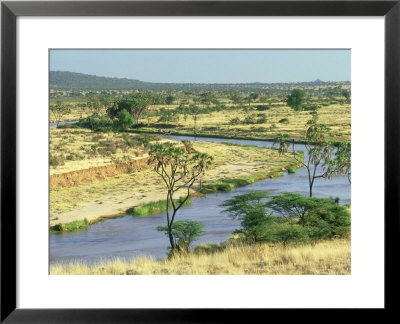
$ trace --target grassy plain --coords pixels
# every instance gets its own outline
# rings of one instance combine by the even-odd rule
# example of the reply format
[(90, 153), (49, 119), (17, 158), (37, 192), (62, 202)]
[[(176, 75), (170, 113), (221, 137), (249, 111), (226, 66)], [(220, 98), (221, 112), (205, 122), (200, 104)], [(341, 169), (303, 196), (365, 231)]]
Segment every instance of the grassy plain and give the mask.
[(162, 275), (168, 274), (173, 275), (242, 275), (247, 274), (258, 275), (262, 274), (271, 275), (351, 275), (351, 241), (346, 239), (336, 239), (319, 242), (314, 245), (290, 246), (284, 248), (281, 244), (233, 245), (219, 251), (210, 253), (200, 252), (182, 255), (160, 261), (150, 257), (143, 257), (131, 260), (117, 259), (92, 265), (79, 262), (75, 262), (67, 264), (56, 264), (50, 265), (50, 274), (55, 275)]
[[(209, 136), (222, 135), (228, 137), (236, 137), (260, 139), (273, 139), (277, 134), (282, 133), (288, 134), (290, 139), (301, 140), (305, 139), (306, 125), (307, 121), (311, 119), (310, 111), (305, 111), (295, 112), (294, 110), (282, 103), (283, 104), (272, 106), (267, 110), (263, 111), (255, 111), (256, 104), (251, 104), (249, 110), (237, 109), (215, 111), (208, 114), (197, 114), (196, 129), (197, 134), (209, 134)], [(323, 106), (318, 110), (319, 122), (328, 125), (332, 134), (329, 140), (336, 141), (350, 141), (351, 133), (351, 109), (350, 104), (331, 104), (333, 105)], [(158, 122), (156, 117), (152, 117), (147, 120), (149, 127), (141, 127), (139, 131), (143, 131), (191, 134), (194, 133), (194, 121), (192, 117), (188, 116), (185, 121), (184, 116), (180, 113), (178, 122), (175, 121), (170, 125)], [(267, 121), (254, 124), (246, 124), (245, 120), (250, 118), (257, 120), (262, 118)], [(234, 119), (239, 120), (239, 124), (231, 123)]]

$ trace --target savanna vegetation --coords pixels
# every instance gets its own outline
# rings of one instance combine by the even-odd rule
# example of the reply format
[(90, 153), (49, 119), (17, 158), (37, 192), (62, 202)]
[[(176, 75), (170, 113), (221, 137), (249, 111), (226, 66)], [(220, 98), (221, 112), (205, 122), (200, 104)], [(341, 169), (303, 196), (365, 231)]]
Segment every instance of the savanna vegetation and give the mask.
[[(50, 129), (50, 229), (52, 233), (84, 230), (96, 222), (129, 214), (136, 217), (164, 213), (165, 221), (156, 228), (164, 234), (170, 250), (167, 260), (159, 261), (145, 257), (134, 260), (117, 259), (89, 266), (78, 262), (50, 266), (51, 274), (350, 274), (350, 206), (341, 205), (337, 199), (316, 198), (313, 192), (314, 181), (319, 178), (331, 179), (338, 175), (346, 175), (351, 180), (350, 108), (351, 92), (349, 83), (326, 83), (221, 85), (151, 84), (135, 80), (102, 78), (65, 72), (51, 72), (50, 121), (56, 125)], [(225, 192), (265, 179), (272, 179), (283, 176), (285, 171), (292, 174), (303, 167), (307, 170), (309, 193), (308, 197), (291, 192), (275, 196), (263, 191), (253, 191), (227, 200), (223, 203), (224, 215), (240, 220), (240, 226), (228, 241), (218, 244), (203, 244), (193, 247), (193, 243), (205, 233), (203, 223), (181, 217), (181, 208), (190, 204), (195, 197), (212, 193)], [(171, 134), (226, 138), (273, 140), (276, 147), (268, 148), (240, 144), (174, 141), (162, 136)], [(295, 151), (294, 144), (305, 143), (305, 151)]]

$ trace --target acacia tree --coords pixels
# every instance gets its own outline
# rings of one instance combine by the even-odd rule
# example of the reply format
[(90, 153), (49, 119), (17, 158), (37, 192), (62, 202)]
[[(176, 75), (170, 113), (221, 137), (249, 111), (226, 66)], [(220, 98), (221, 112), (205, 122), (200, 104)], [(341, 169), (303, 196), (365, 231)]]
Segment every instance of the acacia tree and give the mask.
[(85, 110), (87, 107), (86, 103), (81, 103), (77, 104), (77, 107), (81, 108), (80, 109), (80, 118), (82, 118), (83, 114), (85, 111)]
[(229, 95), (229, 99), (235, 104), (238, 105), (242, 99), (242, 97), (240, 93), (238, 92), (234, 92)]
[(200, 111), (199, 107), (193, 104), (189, 106), (189, 108), (191, 116), (192, 116), (194, 124), (194, 135), (196, 138), (196, 130), (197, 116), (200, 112)]
[(86, 106), (89, 110), (90, 111), (92, 116), (93, 116), (97, 115), (100, 108), (100, 102), (97, 100), (93, 98), (91, 98), (86, 104)]
[[(329, 174), (328, 169), (330, 168), (326, 168), (334, 153), (334, 147), (331, 143), (327, 141), (327, 137), (329, 134), (329, 129), (327, 125), (318, 123), (318, 117), (317, 113), (313, 113), (313, 118), (307, 122), (306, 126), (308, 126), (306, 133), (306, 144), (305, 142), (306, 155), (305, 160), (300, 159), (294, 148), (294, 140), (292, 144), (293, 148), (291, 153), (296, 161), (302, 164), (306, 169), (308, 174), (309, 190), (309, 196), (312, 197), (312, 189), (316, 178), (327, 178)], [(286, 154), (289, 152), (283, 148), (288, 145), (285, 140), (289, 137), (285, 134), (281, 134), (276, 137), (274, 142), (278, 142), (280, 145), (280, 154)], [(324, 167), (321, 174), (316, 174), (320, 166)]]
[(100, 116), (104, 116), (107, 113), (108, 109), (112, 107), (113, 106), (113, 102), (111, 98), (109, 96), (105, 95), (104, 95), (100, 97), (98, 101), (99, 102), (98, 107), (98, 111), (100, 114)]
[[(154, 171), (161, 176), (167, 190), (166, 208), (167, 228), (167, 234), (169, 238), (172, 253), (179, 252), (182, 250), (174, 236), (173, 226), (177, 212), (185, 203), (190, 196), (190, 190), (197, 179), (204, 174), (206, 169), (212, 164), (213, 158), (207, 154), (198, 152), (193, 154), (187, 153), (184, 148), (176, 146), (172, 143), (157, 143), (151, 146), (149, 154), (149, 164), (154, 164)], [(180, 200), (175, 200), (174, 195), (179, 191), (185, 190), (185, 195)]]
[(62, 119), (65, 115), (71, 112), (71, 110), (69, 106), (63, 104), (59, 101), (55, 104), (57, 105), (51, 105), (50, 108), (50, 113), (52, 114), (54, 122), (56, 123), (56, 126), (58, 126)]

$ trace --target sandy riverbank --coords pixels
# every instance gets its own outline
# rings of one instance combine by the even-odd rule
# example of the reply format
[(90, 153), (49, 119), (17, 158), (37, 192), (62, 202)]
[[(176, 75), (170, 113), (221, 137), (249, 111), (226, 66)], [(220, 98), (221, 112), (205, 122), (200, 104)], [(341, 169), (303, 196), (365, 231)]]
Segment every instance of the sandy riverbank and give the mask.
[[(150, 202), (165, 199), (165, 189), (161, 179), (151, 168), (126, 173), (122, 173), (112, 176), (94, 180), (90, 182), (64, 188), (55, 188), (50, 190), (50, 226), (86, 219), (90, 222), (103, 217), (119, 215), (123, 215), (129, 208)], [(227, 178), (237, 178), (250, 175), (259, 172), (272, 172), (281, 169), (290, 164), (289, 157), (280, 156), (276, 150), (249, 146), (237, 146), (204, 142), (194, 142), (194, 148), (199, 151), (208, 153), (214, 157), (214, 165), (206, 173), (202, 181), (215, 181)], [(193, 189), (198, 189), (198, 183)]]

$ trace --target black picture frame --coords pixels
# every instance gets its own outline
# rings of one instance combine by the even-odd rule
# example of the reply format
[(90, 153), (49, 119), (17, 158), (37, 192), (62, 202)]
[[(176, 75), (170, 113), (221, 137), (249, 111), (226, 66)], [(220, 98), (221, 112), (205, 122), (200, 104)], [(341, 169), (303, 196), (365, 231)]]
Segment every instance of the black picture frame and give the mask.
[(400, 0), (390, 1), (262, 1), (111, 1), (64, 1), (5, 1), (1, 3), (1, 316), (0, 321), (6, 323), (135, 323), (160, 322), (165, 323), (234, 322), (244, 315), (250, 319), (265, 316), (264, 309), (212, 309), (36, 309), (16, 309), (16, 246), (17, 242), (16, 223), (16, 126), (16, 19), (20, 16), (385, 16), (385, 190), (385, 311), (394, 310), (397, 305), (393, 294), (399, 282), (397, 271), (391, 265), (393, 258), (397, 259), (398, 253), (400, 202), (399, 186), (400, 146), (399, 142), (400, 108)]

